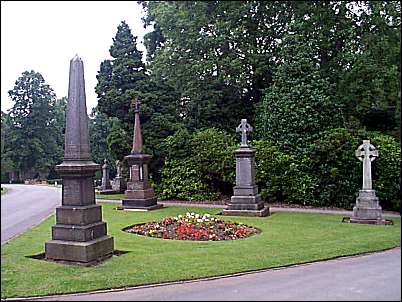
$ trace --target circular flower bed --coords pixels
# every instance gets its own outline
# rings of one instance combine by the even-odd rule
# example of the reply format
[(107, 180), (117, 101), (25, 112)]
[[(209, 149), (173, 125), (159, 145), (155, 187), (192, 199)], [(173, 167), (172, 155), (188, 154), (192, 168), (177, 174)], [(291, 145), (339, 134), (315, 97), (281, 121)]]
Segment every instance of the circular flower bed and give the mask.
[(212, 217), (208, 214), (204, 214), (202, 215), (188, 212), (184, 215), (179, 215), (176, 217), (165, 217), (159, 222), (150, 222), (134, 225), (123, 229), (124, 231), (141, 235), (165, 239), (205, 241), (234, 240), (251, 236), (260, 232), (258, 229), (241, 223), (231, 222), (227, 222), (217, 218)]

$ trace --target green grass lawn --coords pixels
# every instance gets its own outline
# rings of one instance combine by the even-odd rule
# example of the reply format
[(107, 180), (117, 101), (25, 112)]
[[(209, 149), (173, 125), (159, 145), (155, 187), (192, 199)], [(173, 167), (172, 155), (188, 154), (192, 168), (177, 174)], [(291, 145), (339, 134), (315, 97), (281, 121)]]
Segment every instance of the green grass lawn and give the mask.
[(121, 231), (125, 226), (148, 221), (158, 221), (163, 217), (182, 214), (188, 211), (201, 214), (206, 213), (215, 214), (220, 210), (168, 206), (158, 210), (148, 212), (114, 211), (115, 204), (101, 203), (103, 207), (103, 220), (107, 222), (108, 234), (114, 237), (115, 249), (130, 252), (104, 262), (94, 267), (70, 266), (24, 257), (44, 252), (45, 241), (51, 239), (51, 226), (56, 223), (54, 216), (1, 247), (1, 298), (77, 292), (100, 289), (112, 288), (212, 276), (259, 269), (276, 267), (360, 253), (380, 250), (400, 246), (400, 218), (393, 218), (394, 226), (352, 224), (342, 223), (342, 215), (277, 212), (267, 217), (240, 217), (218, 216), (225, 220), (241, 222), (261, 229), (262, 233), (253, 237), (231, 241), (176, 241), (141, 236)]
[(1, 194), (5, 193), (9, 190), (7, 188), (3, 187), (1, 187)]
[(96, 199), (119, 199), (117, 200), (123, 199), (125, 195), (123, 194), (96, 194)]

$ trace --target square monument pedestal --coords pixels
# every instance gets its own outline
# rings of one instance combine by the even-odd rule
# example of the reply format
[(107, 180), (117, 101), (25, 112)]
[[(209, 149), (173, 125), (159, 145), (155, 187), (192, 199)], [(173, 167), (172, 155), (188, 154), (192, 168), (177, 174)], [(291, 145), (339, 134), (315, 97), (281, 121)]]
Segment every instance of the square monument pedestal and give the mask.
[(90, 265), (95, 262), (105, 260), (113, 255), (114, 247), (114, 243), (113, 238), (106, 235), (99, 238), (88, 241), (83, 242), (59, 240), (50, 240), (45, 243), (45, 249), (46, 259), (64, 261), (78, 262), (86, 265)]
[(228, 205), (226, 209), (221, 212), (222, 215), (233, 216), (256, 216), (260, 217), (269, 216), (270, 212), (269, 207), (264, 205), (264, 203), (261, 199), (259, 194), (252, 196), (232, 196), (231, 201)]
[(379, 204), (379, 200), (376, 196), (374, 190), (359, 190), (359, 195), (356, 200), (356, 205), (353, 209), (353, 215), (350, 217), (344, 217), (343, 222), (355, 223), (364, 224), (394, 224), (389, 220), (383, 219), (382, 214), (382, 209)]
[(146, 210), (153, 210), (158, 209), (163, 207), (163, 205), (161, 204), (157, 204), (157, 202), (156, 198), (151, 198), (147, 199), (122, 199), (122, 209), (125, 210), (135, 209)]

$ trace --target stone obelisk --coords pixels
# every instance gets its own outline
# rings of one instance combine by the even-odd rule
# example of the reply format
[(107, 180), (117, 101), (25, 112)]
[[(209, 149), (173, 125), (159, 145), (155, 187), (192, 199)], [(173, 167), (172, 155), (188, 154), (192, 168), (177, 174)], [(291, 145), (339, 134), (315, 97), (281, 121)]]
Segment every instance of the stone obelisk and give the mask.
[(96, 164), (91, 160), (89, 143), (84, 74), (83, 61), (76, 55), (70, 62), (70, 66), (68, 100), (66, 110), (65, 150), (63, 162), (55, 168), (57, 172), (63, 180), (62, 193), (62, 206), (56, 208), (56, 225), (52, 226), (52, 240), (45, 242), (45, 255), (46, 259), (68, 261), (85, 264), (90, 264), (112, 256), (114, 248), (113, 238), (107, 235), (106, 223), (102, 221), (102, 211), (101, 206), (95, 204), (95, 191), (93, 178), (96, 171), (100, 169), (100, 165)]
[(258, 192), (258, 187), (255, 182), (255, 150), (249, 147), (247, 143), (247, 135), (252, 131), (252, 127), (248, 124), (246, 119), (242, 119), (240, 125), (236, 128), (236, 132), (241, 132), (241, 143), (240, 148), (234, 151), (236, 159), (236, 185), (234, 188), (234, 193), (226, 209), (222, 211), (222, 215), (239, 216), (266, 216), (270, 215), (269, 207), (265, 206)]
[(160, 208), (163, 206), (157, 203), (157, 200), (155, 196), (154, 191), (150, 185), (148, 177), (148, 164), (151, 158), (150, 155), (143, 153), (143, 148), (139, 113), (140, 111), (140, 103), (138, 99), (135, 100), (135, 117), (132, 149), (130, 154), (124, 157), (129, 166), (130, 172), (130, 179), (127, 183), (127, 188), (125, 192), (125, 196), (122, 200), (122, 208), (126, 210), (134, 209), (151, 210)]

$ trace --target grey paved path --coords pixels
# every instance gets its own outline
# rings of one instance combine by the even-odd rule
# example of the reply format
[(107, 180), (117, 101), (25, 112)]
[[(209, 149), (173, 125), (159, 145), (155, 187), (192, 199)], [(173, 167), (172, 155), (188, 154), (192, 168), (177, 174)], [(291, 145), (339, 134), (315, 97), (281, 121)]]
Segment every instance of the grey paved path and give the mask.
[(14, 184), (12, 185), (2, 184), (2, 186), (8, 188), (7, 192), (1, 195), (1, 243), (2, 245), (12, 238), (32, 227), (38, 224), (52, 214), (54, 214), (56, 206), (61, 205), (61, 189), (55, 187), (39, 185), (34, 185)]
[(399, 247), (388, 251), (351, 257), (347, 257), (278, 269), (274, 269), (228, 277), (207, 279), (195, 281), (131, 288), (123, 290), (88, 293), (40, 298), (34, 300), (51, 301), (236, 301), (326, 301), (401, 301), (401, 251)]

